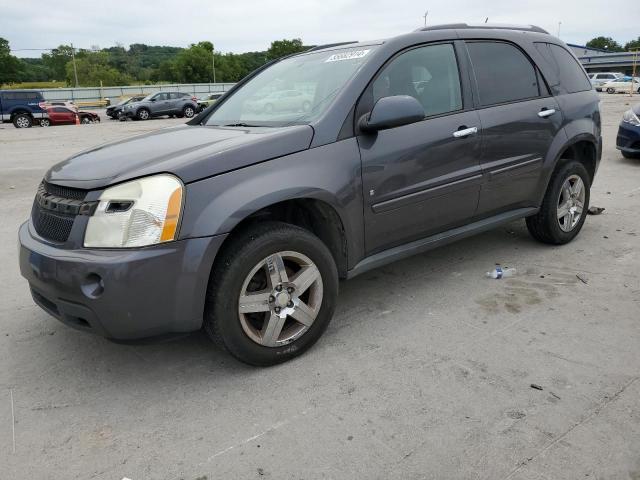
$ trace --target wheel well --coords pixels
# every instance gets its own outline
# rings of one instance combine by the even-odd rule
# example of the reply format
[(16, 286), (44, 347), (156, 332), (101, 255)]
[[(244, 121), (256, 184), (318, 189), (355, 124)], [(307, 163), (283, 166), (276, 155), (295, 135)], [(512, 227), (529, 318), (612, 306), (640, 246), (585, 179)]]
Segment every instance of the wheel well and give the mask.
[(20, 109), (13, 111), (11, 114), (11, 119), (12, 119), (16, 116), (22, 114), (26, 114), (32, 117), (32, 113), (27, 110), (21, 109)]
[(596, 163), (596, 149), (593, 143), (585, 140), (583, 140), (571, 145), (564, 150), (560, 157), (559, 165), (567, 160), (576, 160), (582, 163), (585, 167), (590, 177), (590, 183), (592, 183), (595, 175)]
[(279, 221), (295, 225), (305, 229), (317, 236), (327, 247), (335, 260), (339, 276), (346, 279), (347, 271), (347, 243), (343, 224), (338, 214), (333, 207), (322, 201), (311, 199), (293, 199), (268, 206), (252, 214), (237, 224), (224, 242), (230, 242), (238, 231), (250, 228), (253, 224), (265, 221)]

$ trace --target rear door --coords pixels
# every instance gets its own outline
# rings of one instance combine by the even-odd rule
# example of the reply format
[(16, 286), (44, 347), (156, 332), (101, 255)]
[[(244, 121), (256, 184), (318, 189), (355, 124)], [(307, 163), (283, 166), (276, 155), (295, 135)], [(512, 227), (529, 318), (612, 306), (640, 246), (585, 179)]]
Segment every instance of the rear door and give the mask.
[(152, 104), (152, 110), (154, 114), (159, 115), (166, 114), (170, 109), (171, 104), (169, 98), (169, 93), (160, 93), (155, 96), (156, 101)]
[(478, 114), (473, 109), (469, 88), (469, 79), (459, 62), (460, 56), (452, 41), (415, 47), (398, 54), (380, 71), (364, 93), (358, 105), (356, 118), (368, 113), (379, 98), (396, 95), (410, 95), (417, 99), (425, 108), (425, 120), (416, 123), (380, 131), (375, 134), (358, 133), (362, 167), (366, 250), (368, 254), (427, 236), (468, 222), (473, 215), (477, 206), (481, 177), (479, 162), (480, 147)]
[(562, 124), (562, 115), (555, 99), (549, 92), (536, 67), (527, 55), (516, 45), (506, 42), (491, 40), (465, 41), (473, 68), (482, 134), (482, 152), (480, 160), (484, 177), (477, 212), (478, 217), (488, 216), (513, 209), (533, 206), (537, 203), (539, 181), (545, 156)]

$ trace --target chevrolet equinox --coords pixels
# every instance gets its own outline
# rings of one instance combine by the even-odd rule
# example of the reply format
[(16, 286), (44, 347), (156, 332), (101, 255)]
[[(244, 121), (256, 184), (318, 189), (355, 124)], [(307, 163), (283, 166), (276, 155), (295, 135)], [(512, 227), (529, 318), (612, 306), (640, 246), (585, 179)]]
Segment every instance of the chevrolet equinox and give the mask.
[(258, 366), (286, 361), (310, 348), (328, 326), (336, 305), (339, 280), (523, 217), (533, 238), (549, 244), (566, 244), (578, 234), (585, 221), (591, 186), (602, 154), (599, 101), (583, 69), (564, 43), (538, 27), (453, 24), (426, 28), (383, 41), (326, 45), (277, 60), (251, 73), (217, 102), (187, 123), (84, 151), (50, 168), (39, 186), (30, 218), (19, 230), (21, 271), (37, 304), (65, 324), (119, 341), (179, 334), (203, 328), (212, 339), (242, 361)]

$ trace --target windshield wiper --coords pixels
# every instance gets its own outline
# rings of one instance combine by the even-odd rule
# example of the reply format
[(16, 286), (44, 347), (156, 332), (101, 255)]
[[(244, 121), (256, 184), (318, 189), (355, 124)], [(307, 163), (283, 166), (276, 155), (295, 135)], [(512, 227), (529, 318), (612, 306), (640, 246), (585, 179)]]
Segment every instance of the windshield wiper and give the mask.
[(231, 127), (259, 127), (259, 125), (255, 125), (244, 123), (234, 123), (230, 124), (226, 124), (222, 126)]

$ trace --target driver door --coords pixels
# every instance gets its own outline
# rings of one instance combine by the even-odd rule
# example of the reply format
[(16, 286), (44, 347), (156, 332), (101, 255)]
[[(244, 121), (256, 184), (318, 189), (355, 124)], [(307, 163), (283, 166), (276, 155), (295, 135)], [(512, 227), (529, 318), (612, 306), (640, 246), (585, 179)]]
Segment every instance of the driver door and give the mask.
[(468, 79), (463, 78), (453, 42), (420, 46), (396, 55), (380, 72), (365, 92), (358, 107), (358, 118), (369, 111), (382, 96), (409, 95), (417, 99), (425, 108), (425, 119), (415, 123), (385, 130), (373, 134), (359, 133), (357, 137), (361, 154), (363, 185), (366, 253), (370, 254), (444, 231), (469, 222), (477, 207), (482, 176), (480, 165), (480, 125), (478, 116), (471, 103)]

